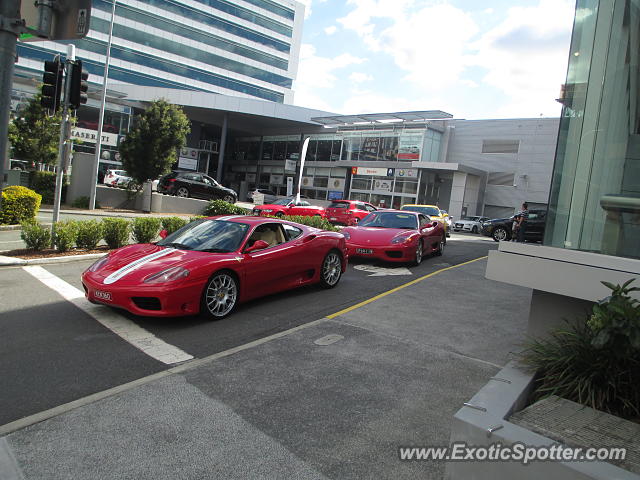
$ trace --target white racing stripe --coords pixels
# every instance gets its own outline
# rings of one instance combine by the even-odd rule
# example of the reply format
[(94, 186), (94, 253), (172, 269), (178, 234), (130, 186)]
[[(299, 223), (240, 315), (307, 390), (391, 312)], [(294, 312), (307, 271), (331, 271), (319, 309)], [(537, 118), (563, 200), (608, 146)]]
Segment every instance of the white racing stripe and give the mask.
[(140, 258), (122, 267), (108, 276), (103, 281), (104, 284), (111, 284), (115, 282), (133, 271), (154, 260), (175, 252), (177, 250), (173, 248), (167, 248)]
[(186, 361), (194, 358), (193, 356), (172, 345), (165, 342), (146, 330), (112, 310), (110, 307), (93, 304), (86, 300), (83, 292), (39, 266), (24, 266), (24, 270), (82, 310), (97, 320), (101, 324), (144, 353), (161, 362), (170, 365)]

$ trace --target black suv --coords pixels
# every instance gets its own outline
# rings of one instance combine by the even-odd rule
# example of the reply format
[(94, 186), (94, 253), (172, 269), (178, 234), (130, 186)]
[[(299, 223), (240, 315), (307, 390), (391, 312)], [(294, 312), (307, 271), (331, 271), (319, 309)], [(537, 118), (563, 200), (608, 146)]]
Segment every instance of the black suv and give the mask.
[[(507, 218), (495, 219), (487, 221), (482, 224), (482, 233), (486, 236), (490, 236), (497, 242), (503, 240), (507, 241), (513, 239), (512, 226), (515, 216)], [(529, 214), (524, 233), (524, 237), (525, 241), (542, 241), (544, 236), (546, 218), (547, 210), (529, 210)]]
[(157, 188), (158, 193), (162, 193), (174, 195), (181, 197), (187, 197), (200, 198), (209, 200), (214, 199), (221, 199), (230, 203), (235, 203), (238, 197), (237, 193), (233, 190), (220, 185), (216, 180), (200, 172), (192, 172), (174, 171), (164, 176), (159, 180)]

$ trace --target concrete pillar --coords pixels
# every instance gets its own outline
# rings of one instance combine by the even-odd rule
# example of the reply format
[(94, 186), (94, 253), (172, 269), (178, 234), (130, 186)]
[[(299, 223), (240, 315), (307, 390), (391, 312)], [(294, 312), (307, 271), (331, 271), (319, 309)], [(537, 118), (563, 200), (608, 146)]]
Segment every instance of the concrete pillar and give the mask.
[(228, 124), (228, 112), (225, 112), (223, 118), (223, 123), (222, 127), (220, 144), (216, 179), (220, 183), (222, 183), (222, 179), (224, 163), (224, 157), (226, 144), (226, 140)]
[(462, 209), (464, 201), (467, 178), (467, 174), (463, 172), (454, 172), (449, 205), (449, 215), (456, 219), (461, 218)]

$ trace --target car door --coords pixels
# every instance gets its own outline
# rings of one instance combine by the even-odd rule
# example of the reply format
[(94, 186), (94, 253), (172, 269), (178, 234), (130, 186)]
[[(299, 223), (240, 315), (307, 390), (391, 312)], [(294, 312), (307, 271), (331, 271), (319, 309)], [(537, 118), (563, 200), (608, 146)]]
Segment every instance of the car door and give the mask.
[(291, 238), (283, 229), (282, 224), (273, 222), (262, 224), (256, 227), (248, 237), (245, 248), (251, 245), (254, 239), (263, 239), (264, 230), (271, 230), (275, 235), (275, 242), (267, 248), (245, 254), (245, 273), (243, 284), (246, 291), (247, 298), (252, 298), (273, 293), (287, 289), (300, 284), (307, 276), (308, 265), (305, 256), (306, 245), (297, 238)]
[(309, 202), (302, 200), (300, 202), (294, 203), (290, 208), (289, 206), (289, 211), (286, 215), (299, 215), (306, 216), (310, 215), (310, 210), (306, 207), (311, 206)]
[(206, 175), (202, 175), (202, 178), (204, 186), (204, 194), (206, 199), (212, 199), (221, 198), (222, 196), (219, 184), (215, 180), (210, 177)]
[(546, 211), (534, 210), (530, 211), (526, 222), (526, 226), (524, 234), (526, 238), (531, 240), (540, 241), (543, 239), (546, 219)]
[(419, 230), (423, 247), (423, 252), (430, 252), (433, 247), (433, 245), (438, 243), (439, 239), (435, 234), (436, 229), (432, 227), (432, 220), (428, 217), (423, 214), (418, 214)]

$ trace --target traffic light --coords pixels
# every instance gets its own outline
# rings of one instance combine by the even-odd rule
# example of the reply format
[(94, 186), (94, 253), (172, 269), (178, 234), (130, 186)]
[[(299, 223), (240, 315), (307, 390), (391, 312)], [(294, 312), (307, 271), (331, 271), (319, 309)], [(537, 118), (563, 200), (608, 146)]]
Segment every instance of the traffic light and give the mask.
[(78, 109), (81, 104), (85, 104), (87, 101), (87, 95), (88, 85), (87, 81), (88, 77), (88, 72), (82, 69), (82, 60), (77, 60), (71, 64), (70, 83), (69, 107), (73, 109)]
[(53, 111), (57, 111), (60, 104), (60, 98), (62, 91), (62, 84), (64, 67), (58, 55), (53, 61), (44, 61), (44, 67), (42, 93), (41, 100), (41, 105)]

